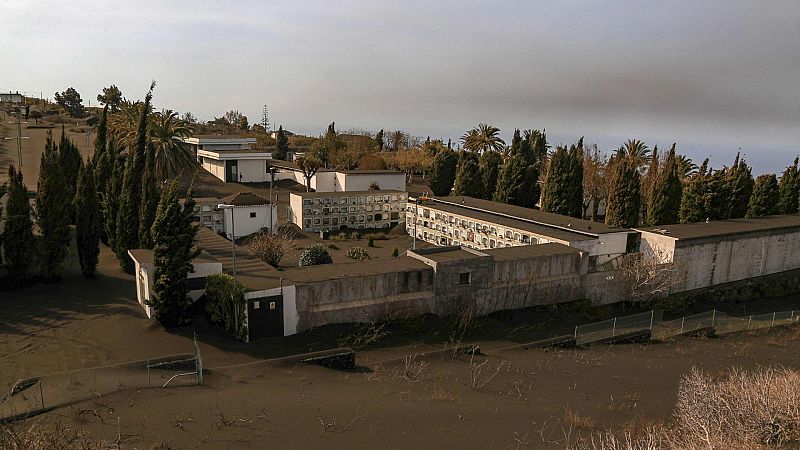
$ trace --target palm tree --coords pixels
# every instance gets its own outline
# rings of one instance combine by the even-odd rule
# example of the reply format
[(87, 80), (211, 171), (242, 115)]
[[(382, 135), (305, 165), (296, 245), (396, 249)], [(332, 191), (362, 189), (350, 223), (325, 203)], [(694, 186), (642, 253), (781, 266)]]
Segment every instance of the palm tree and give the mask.
[(150, 115), (149, 133), (150, 137), (150, 143), (154, 151), (154, 160), (156, 174), (162, 180), (176, 176), (184, 169), (195, 166), (195, 157), (190, 147), (182, 140), (192, 134), (188, 123), (179, 117), (177, 113), (169, 109)]
[(110, 115), (108, 121), (109, 134), (116, 139), (117, 143), (126, 149), (131, 147), (135, 143), (143, 102), (139, 101), (134, 102), (127, 99), (123, 99), (120, 104), (119, 111)]
[(677, 170), (679, 177), (683, 180), (687, 179), (694, 175), (698, 172), (698, 166), (689, 158), (684, 155), (677, 155), (676, 160)]
[(505, 141), (499, 137), (500, 129), (491, 125), (481, 123), (475, 128), (464, 134), (461, 139), (463, 143), (464, 148), (482, 153), (488, 151), (495, 151), (502, 152), (505, 147)]
[(620, 149), (621, 153), (633, 163), (640, 173), (644, 174), (649, 163), (649, 157), (650, 151), (648, 147), (644, 142), (638, 140), (628, 139)]

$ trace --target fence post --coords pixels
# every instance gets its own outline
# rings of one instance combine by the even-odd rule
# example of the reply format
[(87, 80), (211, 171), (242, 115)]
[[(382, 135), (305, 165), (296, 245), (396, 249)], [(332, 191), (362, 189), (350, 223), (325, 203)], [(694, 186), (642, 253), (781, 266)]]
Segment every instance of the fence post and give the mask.
[(713, 329), (715, 322), (715, 320), (716, 310), (712, 310), (712, 321), (711, 326)]
[(574, 336), (577, 341), (578, 333), (578, 325), (577, 327), (576, 325), (575, 330)]
[(147, 374), (148, 388), (151, 388), (150, 371), (150, 360), (148, 359), (146, 363), (147, 370)]
[(680, 334), (683, 334), (684, 329), (685, 317), (686, 316), (682, 317), (681, 327)]
[(615, 335), (615, 332), (617, 319), (616, 316), (614, 319), (612, 331), (612, 337), (616, 336)]
[(651, 332), (653, 328), (654, 314), (654, 310), (651, 310), (650, 328)]
[(748, 321), (748, 323), (746, 327), (746, 330), (750, 330), (751, 323), (752, 319), (752, 315), (750, 315)]
[(43, 395), (42, 380), (43, 379), (39, 378), (38, 382), (40, 390), (40, 396), (42, 405), (42, 409), (45, 409), (45, 405)]
[(771, 326), (770, 328), (774, 327), (775, 318), (776, 316), (776, 312), (773, 312), (772, 323), (771, 321)]

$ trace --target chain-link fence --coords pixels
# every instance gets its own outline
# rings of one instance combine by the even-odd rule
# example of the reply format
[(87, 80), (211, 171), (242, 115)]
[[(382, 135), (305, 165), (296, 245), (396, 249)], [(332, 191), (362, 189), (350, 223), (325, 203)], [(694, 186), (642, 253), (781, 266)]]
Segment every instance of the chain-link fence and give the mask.
[(598, 322), (576, 326), (574, 336), (576, 345), (584, 345), (594, 343), (611, 342), (642, 334), (650, 333), (650, 339), (663, 341), (678, 336), (694, 333), (706, 329), (718, 335), (769, 328), (800, 323), (800, 311), (785, 311), (742, 317), (732, 317), (723, 312), (714, 310), (667, 321), (662, 320), (663, 312), (658, 310), (620, 317)]
[(6, 394), (0, 396), (0, 422), (10, 421), (38, 414), (59, 407), (129, 389), (154, 388), (194, 385), (202, 384), (202, 362), (196, 342), (195, 352), (107, 366), (76, 370), (23, 379), (16, 382)]
[(613, 318), (608, 320), (577, 326), (575, 328), (575, 340), (577, 345), (583, 345), (596, 342), (612, 341), (616, 339), (622, 339), (640, 333), (652, 330), (653, 326), (660, 322), (664, 312), (660, 310), (653, 310), (648, 312)]

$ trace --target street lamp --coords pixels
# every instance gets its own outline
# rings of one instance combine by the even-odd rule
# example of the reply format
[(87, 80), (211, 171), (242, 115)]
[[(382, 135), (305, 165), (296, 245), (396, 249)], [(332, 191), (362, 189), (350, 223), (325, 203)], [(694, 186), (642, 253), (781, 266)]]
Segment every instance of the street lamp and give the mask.
[(235, 239), (235, 228), (234, 209), (234, 205), (226, 204), (218, 204), (217, 208), (224, 210), (229, 209), (231, 212), (231, 217), (232, 227), (231, 232), (232, 254), (232, 272), (234, 279), (236, 276), (236, 262)]
[(270, 212), (269, 218), (270, 222), (269, 223), (270, 233), (274, 233), (273, 226), (273, 200), (272, 196), (274, 179), (276, 172), (276, 168), (272, 166), (270, 168), (270, 187), (269, 202), (270, 200), (269, 209), (269, 214)]

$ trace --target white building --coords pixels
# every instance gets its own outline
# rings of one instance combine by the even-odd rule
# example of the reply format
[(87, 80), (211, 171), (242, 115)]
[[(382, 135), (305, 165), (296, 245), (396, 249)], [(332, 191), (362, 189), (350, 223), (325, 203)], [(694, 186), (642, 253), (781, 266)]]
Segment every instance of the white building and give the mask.
[(546, 212), (539, 210), (468, 197), (440, 197), (429, 199), (418, 205), (413, 200), (407, 203), (406, 228), (410, 235), (440, 246), (458, 245), (479, 250), (548, 243), (561, 243), (587, 252), (592, 266), (603, 264), (626, 252), (632, 230), (608, 226), (604, 224)]
[[(388, 170), (337, 170), (321, 168), (310, 179), (310, 188), (318, 192), (350, 192), (367, 191), (375, 184), (380, 190), (387, 190), (406, 191), (406, 178), (403, 172)], [(279, 160), (270, 160), (269, 164), (276, 168), (275, 180), (292, 180), (305, 186), (306, 181), (300, 168), (295, 163)]]
[(368, 190), (366, 191), (344, 192), (337, 193), (330, 192), (291, 193), (288, 214), (288, 220), (305, 231), (317, 232), (322, 231), (335, 231), (345, 227), (354, 229), (375, 228), (388, 228), (403, 222), (405, 218), (405, 207), (407, 199), (407, 193), (399, 190)]
[[(135, 263), (135, 268), (137, 299), (149, 318), (153, 318), (153, 308), (146, 303), (154, 298), (153, 286), (154, 282), (154, 250), (136, 249), (128, 250), (129, 255)], [(194, 271), (187, 274), (187, 282), (188, 296), (194, 301), (200, 298), (204, 292), (206, 276), (222, 273), (222, 264), (218, 262), (206, 254), (202, 253), (193, 261)]]
[(270, 179), (268, 160), (272, 157), (272, 153), (251, 148), (256, 142), (256, 138), (245, 138), (234, 136), (210, 135), (200, 135), (187, 138), (183, 141), (192, 146), (198, 161), (205, 170), (224, 182), (264, 182)]
[[(233, 208), (221, 208), (223, 231), (226, 237), (236, 239), (266, 230), (273, 230), (277, 228), (277, 209), (275, 204), (260, 196), (249, 192), (242, 192), (220, 199), (218, 205), (231, 205)], [(220, 210), (219, 206), (215, 210)]]

